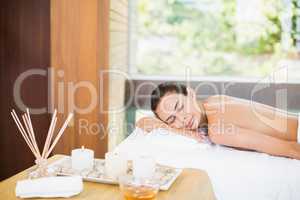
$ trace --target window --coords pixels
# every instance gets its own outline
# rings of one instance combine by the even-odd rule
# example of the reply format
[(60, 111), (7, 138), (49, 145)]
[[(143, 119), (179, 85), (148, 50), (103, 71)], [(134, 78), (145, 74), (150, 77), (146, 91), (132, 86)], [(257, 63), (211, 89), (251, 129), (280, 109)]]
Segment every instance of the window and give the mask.
[[(300, 46), (300, 20), (299, 13), (300, 1), (294, 0), (253, 0), (249, 1), (241, 0), (130, 0), (130, 27), (130, 66), (133, 73), (148, 75), (183, 75), (189, 67), (191, 75), (198, 76), (261, 78), (267, 76), (275, 70), (283, 67), (288, 70), (288, 81), (295, 81), (300, 80), (300, 62), (299, 58)], [(286, 82), (286, 77), (278, 77)]]

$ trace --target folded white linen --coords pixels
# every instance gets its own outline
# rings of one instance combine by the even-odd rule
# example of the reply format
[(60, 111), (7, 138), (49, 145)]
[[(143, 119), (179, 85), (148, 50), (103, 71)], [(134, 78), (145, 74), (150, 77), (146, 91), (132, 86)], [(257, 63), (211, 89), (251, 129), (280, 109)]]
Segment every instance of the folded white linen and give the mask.
[(300, 161), (297, 160), (271, 156), (263, 153), (237, 150), (217, 145), (200, 144), (193, 140), (179, 135), (167, 133), (168, 131), (161, 129), (155, 130), (148, 134), (137, 128), (133, 133), (116, 148), (115, 151), (125, 154), (130, 158), (143, 154), (146, 154), (154, 157), (158, 163), (180, 168), (192, 168), (205, 170), (208, 174), (211, 180), (216, 196), (218, 200), (277, 200), (300, 200)]
[(79, 194), (83, 189), (83, 182), (81, 177), (77, 176), (72, 176), (68, 177), (47, 177), (36, 179), (30, 179), (18, 181), (17, 183), (15, 193), (16, 191), (16, 196), (22, 198), (28, 198), (39, 197), (43, 198), (66, 197), (70, 197)]

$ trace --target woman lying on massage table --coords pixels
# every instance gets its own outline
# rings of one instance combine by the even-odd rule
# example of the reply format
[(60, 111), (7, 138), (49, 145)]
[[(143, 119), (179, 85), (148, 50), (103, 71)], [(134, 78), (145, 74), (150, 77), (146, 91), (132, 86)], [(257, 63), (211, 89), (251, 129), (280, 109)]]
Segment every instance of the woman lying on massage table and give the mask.
[(255, 102), (227, 96), (221, 95), (212, 96), (203, 101), (197, 102), (195, 92), (191, 89), (183, 85), (168, 83), (163, 83), (153, 90), (151, 97), (151, 108), (156, 117), (146, 117), (141, 119), (137, 122), (136, 126), (143, 129), (148, 132), (156, 128), (165, 128), (177, 133), (191, 137), (201, 142), (203, 142), (208, 139), (214, 143), (246, 150), (253, 150), (270, 154), (272, 155), (300, 159), (300, 145), (297, 141), (298, 120), (296, 116), (279, 109)]

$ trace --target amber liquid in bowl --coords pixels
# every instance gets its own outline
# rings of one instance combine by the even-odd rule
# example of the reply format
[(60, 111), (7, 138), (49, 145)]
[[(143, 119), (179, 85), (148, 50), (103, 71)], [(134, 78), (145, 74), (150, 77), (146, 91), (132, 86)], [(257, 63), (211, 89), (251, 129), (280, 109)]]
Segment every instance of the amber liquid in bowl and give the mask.
[(129, 186), (125, 186), (123, 189), (124, 200), (156, 200), (157, 192), (158, 192), (157, 189), (156, 189), (149, 187), (145, 186), (135, 187)]

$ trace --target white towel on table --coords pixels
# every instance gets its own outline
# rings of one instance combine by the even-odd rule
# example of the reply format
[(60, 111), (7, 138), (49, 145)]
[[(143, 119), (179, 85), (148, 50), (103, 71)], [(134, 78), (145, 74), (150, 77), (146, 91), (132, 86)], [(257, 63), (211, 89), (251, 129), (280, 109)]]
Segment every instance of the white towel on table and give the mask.
[(79, 194), (83, 189), (83, 185), (82, 178), (78, 176), (74, 176), (70, 177), (48, 177), (36, 179), (30, 179), (18, 181), (16, 187), (16, 197), (27, 198), (40, 197), (44, 198), (63, 197), (71, 197), (71, 196)]

